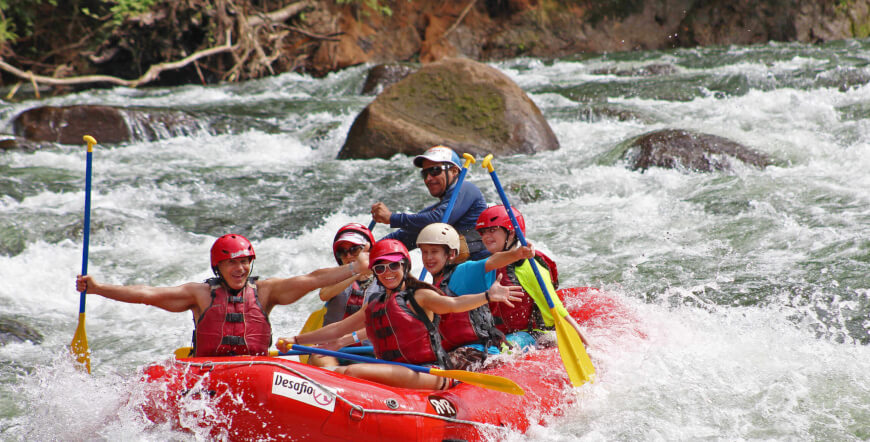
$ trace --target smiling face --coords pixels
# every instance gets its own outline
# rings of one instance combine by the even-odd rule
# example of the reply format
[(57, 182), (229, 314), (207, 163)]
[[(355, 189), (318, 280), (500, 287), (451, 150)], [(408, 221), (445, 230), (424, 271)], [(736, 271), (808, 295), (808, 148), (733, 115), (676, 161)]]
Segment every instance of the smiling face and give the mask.
[[(404, 263), (401, 261), (395, 261), (400, 265), (396, 266), (390, 266), (391, 262), (386, 260), (379, 260), (373, 265), (373, 269), (381, 285), (388, 290), (392, 291), (399, 290), (404, 278)], [(378, 273), (379, 270), (378, 265), (383, 265), (384, 269), (382, 273)], [(392, 267), (397, 267), (394, 269), (390, 268)]]
[[(432, 196), (440, 198), (444, 194), (447, 189), (449, 184), (458, 173), (458, 168), (452, 166), (451, 168), (434, 176), (428, 175), (424, 178), (424, 182), (429, 192)], [(425, 159), (422, 163), (422, 169), (426, 169), (450, 163), (440, 163)]]
[(508, 239), (508, 235), (506, 229), (499, 227), (488, 227), (486, 228), (478, 229), (482, 239), (482, 241), (486, 248), (491, 253), (497, 253), (505, 250)]
[(448, 254), (446, 246), (438, 244), (418, 244), (420, 250), (422, 254), (422, 260), (426, 271), (433, 275), (437, 275), (441, 273), (450, 258), (454, 258), (454, 253), (452, 250), (448, 256)]
[(252, 258), (248, 257), (243, 257), (239, 258), (234, 258), (223, 260), (218, 263), (218, 272), (229, 287), (234, 290), (238, 290), (244, 287), (251, 269)]

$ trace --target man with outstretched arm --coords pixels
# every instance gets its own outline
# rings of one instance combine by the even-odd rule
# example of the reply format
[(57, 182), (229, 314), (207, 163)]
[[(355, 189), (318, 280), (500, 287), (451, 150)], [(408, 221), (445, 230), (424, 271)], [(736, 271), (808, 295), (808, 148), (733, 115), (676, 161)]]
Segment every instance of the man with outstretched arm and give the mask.
[(215, 276), (201, 283), (192, 282), (172, 287), (154, 287), (142, 285), (128, 286), (101, 284), (91, 275), (77, 275), (76, 291), (95, 294), (122, 302), (152, 305), (171, 312), (192, 311), (195, 325), (192, 356), (267, 355), (271, 344), (272, 332), (268, 317), (274, 306), (292, 304), (310, 291), (330, 285), (367, 271), (369, 254), (363, 252), (351, 263), (332, 268), (320, 269), (304, 275), (287, 278), (271, 278), (260, 281), (250, 276), (255, 253), (252, 245), (243, 235), (227, 234), (217, 239), (211, 249), (211, 265)]

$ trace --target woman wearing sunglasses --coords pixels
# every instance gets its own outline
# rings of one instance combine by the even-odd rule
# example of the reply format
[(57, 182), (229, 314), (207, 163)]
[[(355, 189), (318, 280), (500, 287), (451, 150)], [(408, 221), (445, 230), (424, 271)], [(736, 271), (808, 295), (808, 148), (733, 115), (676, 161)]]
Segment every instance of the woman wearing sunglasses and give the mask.
[[(391, 239), (384, 239), (374, 244), (369, 257), (369, 266), (385, 290), (372, 298), (360, 311), (341, 321), (312, 332), (289, 338), (280, 338), (277, 343), (277, 349), (285, 351), (294, 344), (308, 345), (322, 343), (331, 348), (337, 348), (354, 342), (353, 332), (365, 328), (376, 355), (380, 359), (450, 369), (437, 327), (441, 314), (467, 311), (491, 302), (501, 302), (509, 304), (520, 299), (504, 287), (484, 293), (459, 297), (448, 297), (441, 294), (432, 286), (418, 280), (410, 275), (411, 263), (407, 249), (401, 242)], [(440, 390), (448, 388), (453, 385), (447, 378), (416, 372), (398, 365), (364, 363), (334, 367), (336, 372), (397, 387)]]
[[(322, 288), (319, 293), (320, 299), (326, 303), (326, 312), (323, 318), (323, 326), (337, 322), (350, 316), (361, 309), (369, 293), (376, 288), (376, 283), (373, 287), (374, 275), (369, 269), (336, 284)], [(359, 223), (350, 223), (341, 227), (335, 234), (332, 247), (335, 259), (339, 265), (348, 264), (354, 261), (361, 252), (369, 252), (374, 240), (372, 233), (367, 227)], [(340, 365), (340, 361), (335, 357), (320, 355), (309, 355), (308, 362), (312, 365), (323, 367)], [(362, 332), (358, 336), (361, 342), (353, 345), (369, 345)]]
[[(501, 285), (495, 279), (496, 274), (495, 270), (519, 260), (534, 257), (533, 247), (519, 247), (511, 250), (495, 253), (485, 260), (467, 261), (457, 265), (454, 261), (459, 252), (459, 235), (451, 225), (440, 223), (433, 223), (423, 229), (416, 240), (422, 254), (423, 265), (432, 276), (434, 285), (447, 296), (460, 296), (485, 292)], [(439, 327), (442, 337), (442, 346), (448, 352), (449, 360), (454, 369), (475, 370), (482, 366), (488, 355), (498, 354), (505, 340), (504, 334), (495, 327), (493, 318), (488, 305), (484, 305), (466, 312), (442, 314)], [(522, 294), (522, 287), (513, 286), (508, 288)]]

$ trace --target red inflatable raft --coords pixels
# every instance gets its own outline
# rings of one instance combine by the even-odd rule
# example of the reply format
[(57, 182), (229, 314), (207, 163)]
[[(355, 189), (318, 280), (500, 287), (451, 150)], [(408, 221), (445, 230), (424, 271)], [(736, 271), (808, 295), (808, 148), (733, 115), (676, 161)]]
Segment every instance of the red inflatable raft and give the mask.
[[(209, 433), (211, 437), (233, 440), (352, 440), (356, 441), (413, 440), (425, 441), (499, 439), (498, 434), (506, 429), (522, 432), (555, 412), (574, 396), (565, 392), (572, 387), (555, 346), (515, 356), (506, 356), (501, 363), (482, 372), (511, 379), (523, 388), (525, 395), (520, 396), (482, 388), (464, 383), (445, 391), (416, 390), (397, 388), (346, 376), (298, 362), (287, 357), (227, 357), (178, 359), (146, 367), (144, 371), (148, 399), (144, 408), (146, 416), (154, 422), (172, 422), (180, 428)], [(597, 327), (616, 316), (625, 316), (625, 310), (610, 297), (594, 289), (572, 288), (558, 291), (567, 308), (581, 325)]]

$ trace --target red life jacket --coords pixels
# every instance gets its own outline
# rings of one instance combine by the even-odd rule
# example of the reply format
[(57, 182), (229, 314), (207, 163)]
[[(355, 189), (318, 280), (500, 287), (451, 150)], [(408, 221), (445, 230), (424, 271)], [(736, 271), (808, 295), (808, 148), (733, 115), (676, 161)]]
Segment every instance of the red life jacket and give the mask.
[(211, 303), (196, 321), (193, 339), (193, 356), (267, 355), (271, 342), (271, 325), (259, 302), (255, 282), (257, 278), (250, 278), (238, 296), (230, 296), (224, 286), (220, 284), (218, 278), (212, 278), (206, 281), (211, 287)]
[[(513, 301), (514, 307), (512, 308), (503, 303), (489, 303), (489, 307), (492, 313), (496, 328), (505, 334), (521, 331), (531, 331), (535, 329), (547, 329), (553, 327), (546, 327), (541, 312), (533, 299), (524, 289), (525, 296), (519, 301)], [(496, 280), (506, 286), (510, 285), (521, 286), (515, 272), (515, 268), (520, 265), (521, 261), (496, 270)], [(538, 265), (550, 270), (548, 263), (553, 261), (536, 251), (535, 259)]]
[[(484, 305), (466, 312), (442, 314), (438, 327), (442, 337), (442, 346), (446, 351), (450, 351), (460, 346), (470, 344), (480, 344), (485, 346), (501, 344), (505, 336), (494, 326), (494, 321), (488, 305)], [(454, 264), (444, 268), (436, 285), (445, 296), (456, 296), (448, 287), (449, 281), (456, 267)]]
[(448, 368), (446, 354), (441, 345), (441, 337), (437, 330), (439, 315), (434, 315), (434, 322), (430, 320), (414, 298), (412, 289), (390, 294), (382, 293), (370, 300), (366, 309), (366, 327), (368, 339), (372, 343), (375, 355), (380, 359), (415, 364), (435, 364)]
[(360, 284), (355, 279), (350, 287), (351, 289), (348, 295), (345, 310), (344, 319), (359, 311), (364, 303), (365, 299), (365, 294), (366, 288), (372, 283), (373, 278)]

